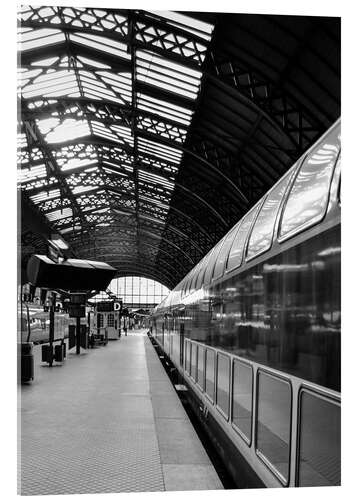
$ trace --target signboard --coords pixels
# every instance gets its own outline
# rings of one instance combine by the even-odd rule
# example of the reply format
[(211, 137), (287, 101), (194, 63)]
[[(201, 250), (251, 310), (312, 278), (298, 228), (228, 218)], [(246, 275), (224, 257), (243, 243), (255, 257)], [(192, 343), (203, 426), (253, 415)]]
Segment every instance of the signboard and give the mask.
[(84, 305), (86, 302), (86, 294), (78, 293), (72, 293), (70, 296), (70, 303), (73, 304), (77, 304)]
[(70, 304), (69, 303), (68, 308), (69, 317), (76, 317), (74, 318), (81, 317), (85, 317), (85, 306), (83, 305), (74, 304)]
[(107, 301), (97, 302), (96, 308), (97, 312), (107, 312), (120, 311), (122, 306), (122, 302)]

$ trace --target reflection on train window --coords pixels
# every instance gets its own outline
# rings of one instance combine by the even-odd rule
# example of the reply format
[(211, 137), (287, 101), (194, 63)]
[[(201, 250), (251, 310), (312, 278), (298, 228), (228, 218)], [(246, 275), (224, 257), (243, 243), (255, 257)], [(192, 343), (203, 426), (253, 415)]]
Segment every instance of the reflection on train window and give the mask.
[(224, 237), (223, 239), (219, 241), (215, 247), (213, 248), (210, 259), (207, 263), (203, 281), (204, 284), (208, 284), (211, 282), (212, 278), (213, 270), (215, 263), (217, 259), (217, 256), (224, 242)]
[(258, 215), (253, 228), (249, 241), (247, 253), (247, 259), (253, 258), (254, 256), (270, 249), (272, 240), (275, 222), (280, 204), (292, 174), (292, 171), (289, 174), (282, 178), (274, 188), (268, 194)]
[(339, 151), (339, 137), (338, 132), (339, 128), (335, 127), (327, 137), (313, 149), (303, 162), (298, 174), (294, 182), (285, 207), (281, 223), (280, 236), (284, 237), (294, 233), (298, 230), (311, 226), (323, 218), (327, 207), (330, 182), (334, 167)]
[(227, 272), (241, 265), (244, 247), (246, 238), (250, 228), (252, 221), (253, 221), (259, 206), (256, 206), (244, 217), (240, 225), (233, 242), (230, 252), (227, 264)]
[(290, 450), (290, 437), (291, 391), (290, 385), (284, 381), (264, 372), (258, 371), (257, 430), (257, 441), (256, 446), (258, 454), (262, 455), (275, 469), (280, 475), (282, 480), (286, 483), (288, 479)]
[(210, 349), (206, 349), (206, 361), (205, 384), (205, 391), (208, 396), (213, 400), (214, 400), (214, 391), (215, 369), (215, 353), (214, 351)]
[(219, 254), (216, 261), (214, 270), (213, 275), (213, 279), (217, 279), (223, 274), (228, 253), (232, 244), (235, 233), (236, 233), (237, 227), (235, 226), (228, 234), (225, 239), (220, 249)]
[(191, 344), (190, 342), (186, 342), (185, 345), (185, 370), (188, 374), (189, 373), (190, 365), (191, 346)]
[(224, 413), (228, 418), (229, 412), (229, 397), (230, 361), (228, 356), (218, 353), (217, 358), (217, 405)]
[(340, 485), (341, 466), (340, 461), (341, 448), (340, 437), (340, 406), (336, 403), (330, 401), (306, 391), (302, 391), (300, 401), (300, 439), (298, 463), (298, 486), (319, 486)]
[(239, 430), (245, 435), (249, 444), (251, 441), (252, 419), (252, 395), (253, 373), (252, 367), (248, 366), (248, 365), (237, 360), (234, 360), (233, 365), (233, 396), (232, 421)]
[(197, 382), (201, 389), (204, 389), (204, 349), (202, 346), (198, 346), (197, 355)]
[(197, 359), (197, 345), (195, 344), (191, 344), (191, 354), (190, 373), (191, 377), (196, 381), (196, 377)]
[(203, 283), (203, 280), (206, 269), (206, 267), (212, 253), (213, 249), (206, 255), (206, 256), (203, 261), (199, 271), (197, 279), (195, 288), (198, 289), (200, 289)]

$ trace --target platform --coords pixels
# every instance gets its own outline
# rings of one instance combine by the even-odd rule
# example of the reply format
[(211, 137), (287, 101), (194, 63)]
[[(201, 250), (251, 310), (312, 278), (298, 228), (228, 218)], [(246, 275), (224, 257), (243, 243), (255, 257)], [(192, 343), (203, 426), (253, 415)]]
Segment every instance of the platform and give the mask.
[(19, 423), (21, 427), (19, 437), (21, 463), (19, 467), (19, 494), (27, 495), (134, 492), (223, 489), (222, 485), (153, 347), (144, 331), (134, 331), (117, 341), (110, 342), (107, 346), (89, 350), (78, 356), (69, 352), (63, 365), (56, 365), (51, 368), (40, 362), (40, 346), (34, 346), (35, 362), (35, 379), (33, 383), (23, 386), (19, 403)]

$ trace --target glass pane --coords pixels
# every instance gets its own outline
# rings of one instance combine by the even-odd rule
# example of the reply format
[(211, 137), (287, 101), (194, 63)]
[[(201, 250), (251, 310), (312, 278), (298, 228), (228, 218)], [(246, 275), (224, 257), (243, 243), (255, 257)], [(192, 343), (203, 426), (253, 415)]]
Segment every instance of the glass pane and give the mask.
[(190, 342), (186, 342), (185, 345), (185, 369), (189, 374), (190, 364), (191, 346)]
[(203, 347), (199, 346), (198, 345), (197, 358), (197, 382), (203, 390), (204, 386), (204, 351)]
[(341, 479), (341, 414), (339, 405), (314, 395), (303, 390), (301, 397), (300, 436), (300, 455), (298, 458), (299, 469), (298, 480), (298, 486), (319, 486), (340, 485)]
[(227, 270), (231, 270), (241, 265), (244, 247), (245, 241), (253, 220), (259, 207), (257, 206), (247, 214), (243, 219), (240, 225), (233, 242), (230, 252), (227, 265)]
[(212, 278), (213, 267), (214, 267), (216, 260), (217, 255), (221, 248), (224, 241), (224, 237), (222, 240), (218, 242), (216, 246), (213, 248), (209, 261), (208, 261), (204, 276), (204, 281), (203, 279), (204, 284), (209, 284)]
[(215, 360), (215, 354), (213, 350), (207, 349), (206, 352), (206, 376), (205, 391), (209, 397), (213, 400), (214, 400), (214, 390)]
[(233, 370), (233, 407), (232, 418), (233, 422), (243, 434), (247, 437), (249, 442), (251, 441), (252, 415), (252, 395), (253, 371), (251, 367), (234, 359)]
[(257, 424), (257, 449), (277, 470), (286, 481), (288, 477), (290, 449), (289, 450), (290, 428), (291, 398), (291, 392), (290, 385), (286, 382), (268, 374), (260, 372), (258, 378), (258, 401)]
[(229, 388), (230, 366), (229, 357), (218, 353), (217, 358), (217, 404), (224, 413), (228, 416), (229, 412)]
[(202, 261), (202, 265), (200, 267), (199, 274), (198, 272), (197, 280), (195, 286), (196, 289), (200, 289), (203, 283), (203, 280), (204, 274), (206, 270), (206, 266), (210, 258), (212, 252), (212, 248), (207, 255), (206, 255)]
[(289, 181), (293, 172), (290, 172), (290, 174), (281, 179), (268, 195), (258, 215), (253, 228), (248, 245), (247, 258), (251, 258), (260, 253), (269, 249), (271, 245), (275, 222), (280, 203), (286, 189)]
[(328, 199), (330, 182), (334, 167), (340, 147), (340, 127), (336, 126), (311, 152), (304, 161), (295, 180), (286, 204), (282, 219), (280, 235), (284, 236), (295, 231), (300, 228), (307, 227), (320, 220), (324, 215), (326, 210)]
[(196, 376), (197, 360), (197, 346), (194, 344), (192, 344), (191, 347), (191, 363), (190, 374), (194, 380), (196, 380)]
[(236, 225), (228, 234), (220, 250), (218, 257), (216, 261), (214, 270), (213, 275), (213, 279), (217, 279), (223, 274), (225, 267), (227, 256), (233, 241), (234, 236), (237, 230), (238, 225)]

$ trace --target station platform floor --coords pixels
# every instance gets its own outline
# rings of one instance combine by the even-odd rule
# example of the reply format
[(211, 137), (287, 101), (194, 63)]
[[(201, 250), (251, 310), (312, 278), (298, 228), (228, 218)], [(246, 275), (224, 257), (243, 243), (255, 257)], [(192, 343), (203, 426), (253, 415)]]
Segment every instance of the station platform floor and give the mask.
[(214, 490), (223, 488), (218, 476), (181, 403), (147, 335), (145, 330), (129, 332), (119, 340), (109, 342), (107, 346), (84, 350), (77, 356), (74, 349), (68, 352), (64, 364), (56, 364), (51, 368), (40, 360), (41, 346), (34, 346), (35, 366), (35, 377), (33, 382), (19, 387), (19, 478), (18, 493), (23, 495), (139, 492), (197, 490)]

